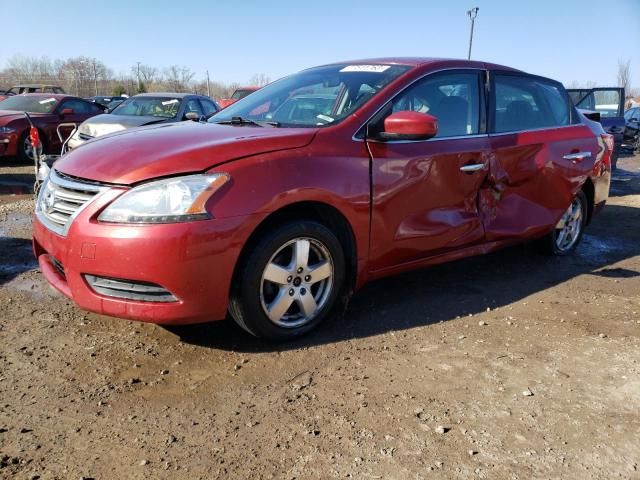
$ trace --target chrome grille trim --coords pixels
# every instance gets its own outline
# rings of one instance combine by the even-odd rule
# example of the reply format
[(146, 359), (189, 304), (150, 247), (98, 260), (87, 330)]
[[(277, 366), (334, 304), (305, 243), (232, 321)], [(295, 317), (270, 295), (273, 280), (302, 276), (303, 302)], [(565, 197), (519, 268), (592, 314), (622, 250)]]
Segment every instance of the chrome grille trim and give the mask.
[(36, 216), (48, 229), (65, 237), (71, 224), (77, 215), (98, 195), (109, 188), (103, 185), (72, 179), (52, 170), (40, 190), (36, 204)]
[(164, 303), (177, 302), (178, 300), (172, 293), (161, 286), (155, 283), (106, 277), (99, 276), (88, 274), (83, 275), (92, 290), (99, 294), (110, 297), (145, 302), (159, 302)]

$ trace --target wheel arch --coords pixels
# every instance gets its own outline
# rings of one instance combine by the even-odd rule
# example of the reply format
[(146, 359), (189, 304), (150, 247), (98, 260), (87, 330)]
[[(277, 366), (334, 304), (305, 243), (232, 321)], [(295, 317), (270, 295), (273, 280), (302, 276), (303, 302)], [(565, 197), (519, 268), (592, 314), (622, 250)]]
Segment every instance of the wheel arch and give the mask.
[(595, 187), (591, 178), (587, 178), (583, 185), (581, 189), (584, 193), (587, 198), (587, 223), (590, 223), (593, 213), (594, 209), (595, 195)]
[(285, 205), (270, 213), (256, 225), (242, 248), (235, 265), (233, 276), (232, 285), (238, 285), (237, 276), (251, 249), (256, 245), (261, 235), (266, 231), (292, 221), (308, 220), (317, 221), (332, 231), (338, 239), (344, 251), (346, 267), (345, 278), (346, 278), (345, 291), (347, 297), (351, 295), (355, 289), (358, 269), (356, 240), (353, 228), (345, 215), (336, 207), (324, 202), (315, 200), (304, 200)]

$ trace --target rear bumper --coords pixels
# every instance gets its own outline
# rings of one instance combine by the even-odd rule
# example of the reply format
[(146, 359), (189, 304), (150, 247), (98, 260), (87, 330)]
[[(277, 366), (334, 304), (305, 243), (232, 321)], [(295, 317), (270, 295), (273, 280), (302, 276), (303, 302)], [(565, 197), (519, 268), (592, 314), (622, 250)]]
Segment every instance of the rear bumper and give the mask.
[[(92, 219), (96, 212), (96, 207), (85, 209), (74, 221), (65, 238), (49, 230), (35, 216), (33, 222), (33, 248), (43, 274), (52, 286), (86, 310), (110, 316), (160, 324), (183, 324), (203, 322), (225, 318), (230, 288), (234, 268), (243, 242), (237, 240), (237, 234), (243, 232), (248, 219), (243, 217), (164, 225), (130, 226), (100, 224)], [(153, 283), (161, 286), (175, 296), (178, 301), (166, 302), (140, 301), (103, 295), (91, 288), (86, 275)]]

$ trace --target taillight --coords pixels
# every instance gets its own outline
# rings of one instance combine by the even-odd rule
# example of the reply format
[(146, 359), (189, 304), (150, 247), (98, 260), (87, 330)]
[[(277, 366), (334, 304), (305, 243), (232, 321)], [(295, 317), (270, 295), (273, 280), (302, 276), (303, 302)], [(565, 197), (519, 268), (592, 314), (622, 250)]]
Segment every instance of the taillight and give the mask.
[(606, 168), (611, 168), (611, 158), (614, 147), (614, 138), (612, 135), (604, 133), (597, 137), (599, 148), (596, 161), (596, 166), (601, 160)]

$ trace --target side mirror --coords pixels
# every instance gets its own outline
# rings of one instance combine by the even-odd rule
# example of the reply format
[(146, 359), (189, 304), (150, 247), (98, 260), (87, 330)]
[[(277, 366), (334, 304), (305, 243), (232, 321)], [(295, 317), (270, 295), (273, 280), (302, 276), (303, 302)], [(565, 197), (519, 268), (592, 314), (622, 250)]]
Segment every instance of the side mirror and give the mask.
[(72, 108), (66, 108), (61, 111), (61, 116), (73, 115), (74, 111)]
[(388, 116), (384, 122), (384, 131), (379, 134), (382, 139), (391, 140), (427, 140), (435, 136), (438, 130), (438, 122), (437, 118), (429, 114), (411, 111), (399, 111)]
[(184, 119), (193, 121), (197, 121), (200, 119), (200, 115), (196, 112), (188, 112), (184, 115)]

